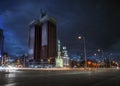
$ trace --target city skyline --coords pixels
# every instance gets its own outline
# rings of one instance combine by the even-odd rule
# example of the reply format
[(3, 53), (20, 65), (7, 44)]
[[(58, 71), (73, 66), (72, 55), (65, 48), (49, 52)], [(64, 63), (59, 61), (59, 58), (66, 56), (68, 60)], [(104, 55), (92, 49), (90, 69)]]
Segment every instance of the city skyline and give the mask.
[(10, 55), (20, 55), (28, 52), (28, 43), (29, 23), (34, 19), (39, 19), (40, 15), (40, 11), (41, 9), (45, 10), (48, 15), (54, 16), (57, 20), (57, 29), (58, 39), (60, 39), (63, 46), (67, 46), (68, 52), (69, 53), (73, 54), (78, 53), (83, 50), (83, 44), (81, 39), (81, 41), (77, 39), (77, 36), (81, 35), (86, 37), (86, 41), (87, 49), (90, 50), (94, 50), (99, 48), (102, 49), (110, 51), (115, 51), (119, 52), (120, 50), (120, 36), (119, 32), (120, 24), (119, 26), (120, 16), (120, 7), (119, 2), (112, 0), (108, 1), (104, 0), (91, 0), (93, 1), (85, 0), (79, 0), (75, 1), (69, 0), (62, 0), (58, 1), (54, 0), (50, 1), (46, 0), (47, 1), (37, 0), (33, 0), (35, 1), (29, 0), (23, 0), (17, 1), (11, 0), (13, 1), (5, 0), (7, 1), (1, 0), (0, 7), (0, 28), (3, 29), (5, 38), (4, 43), (5, 48), (4, 51), (8, 53)]

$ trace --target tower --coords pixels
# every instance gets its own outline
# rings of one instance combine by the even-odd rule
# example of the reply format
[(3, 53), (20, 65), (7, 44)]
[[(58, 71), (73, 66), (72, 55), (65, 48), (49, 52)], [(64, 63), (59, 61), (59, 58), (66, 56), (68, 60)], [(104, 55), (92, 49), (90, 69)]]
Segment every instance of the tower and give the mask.
[(3, 45), (4, 47), (3, 43), (4, 45), (4, 40), (3, 31), (4, 30), (0, 29), (0, 60), (3, 54)]
[(33, 59), (36, 62), (40, 62), (40, 61), (48, 63), (53, 63), (55, 62), (56, 52), (56, 20), (52, 17), (49, 16), (44, 13), (44, 16), (42, 12), (41, 17), (39, 20), (35, 20), (31, 22), (29, 32), (29, 53), (28, 51), (29, 55), (29, 59)]

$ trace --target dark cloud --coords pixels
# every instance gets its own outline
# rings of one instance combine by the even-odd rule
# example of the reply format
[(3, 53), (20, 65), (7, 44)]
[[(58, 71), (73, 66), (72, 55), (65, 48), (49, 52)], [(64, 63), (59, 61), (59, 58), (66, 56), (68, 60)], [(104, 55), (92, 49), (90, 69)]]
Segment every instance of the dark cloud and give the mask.
[(5, 51), (9, 52), (11, 54), (19, 54), (27, 52), (28, 46), (28, 34), (29, 24), (31, 21), (40, 17), (40, 9), (42, 9), (46, 11), (48, 15), (50, 15), (56, 18), (57, 20), (57, 28), (58, 38), (62, 41), (62, 45), (66, 45), (71, 53), (73, 51), (77, 52), (80, 45), (80, 39), (78, 42), (77, 37), (79, 35), (83, 35), (86, 37), (87, 45), (88, 49), (105, 48), (103, 49), (117, 49), (112, 47), (114, 47), (119, 46), (119, 42), (120, 38), (119, 32), (120, 24), (119, 26), (120, 20), (120, 6), (118, 1), (116, 0), (66, 0), (18, 0), (20, 1), (14, 0), (1, 0), (0, 3), (0, 27), (4, 29), (5, 41)]

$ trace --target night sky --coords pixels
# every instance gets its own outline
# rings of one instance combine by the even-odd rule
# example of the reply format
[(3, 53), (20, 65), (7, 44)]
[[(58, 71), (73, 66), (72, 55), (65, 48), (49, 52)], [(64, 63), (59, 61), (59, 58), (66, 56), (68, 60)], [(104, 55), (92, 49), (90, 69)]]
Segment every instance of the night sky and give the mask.
[(120, 5), (119, 0), (0, 0), (0, 28), (4, 30), (4, 34), (5, 38), (4, 43), (4, 51), (9, 53), (7, 54), (12, 55), (21, 55), (27, 52), (28, 50), (28, 36), (29, 24), (32, 20), (40, 18), (40, 10), (43, 9), (47, 14), (56, 18), (57, 22), (57, 31), (58, 39), (62, 40), (61, 41), (61, 44), (67, 46), (69, 54), (76, 54), (83, 50), (82, 40), (78, 40), (76, 36), (81, 35), (86, 38), (86, 42), (87, 50), (91, 50), (90, 51), (98, 49), (98, 48), (103, 49), (106, 51), (115, 51), (119, 52), (120, 50)]

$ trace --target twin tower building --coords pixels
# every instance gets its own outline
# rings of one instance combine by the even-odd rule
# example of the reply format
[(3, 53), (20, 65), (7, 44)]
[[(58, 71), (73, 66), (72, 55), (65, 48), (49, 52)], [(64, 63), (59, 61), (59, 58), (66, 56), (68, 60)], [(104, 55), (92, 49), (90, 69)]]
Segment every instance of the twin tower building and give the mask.
[(41, 13), (41, 18), (39, 20), (35, 20), (31, 22), (29, 32), (29, 49), (28, 56), (29, 54), (29, 59), (33, 59), (36, 62), (49, 62), (51, 64), (55, 64), (55, 60), (57, 56), (57, 40), (56, 21), (54, 18), (49, 16), (44, 13)]

